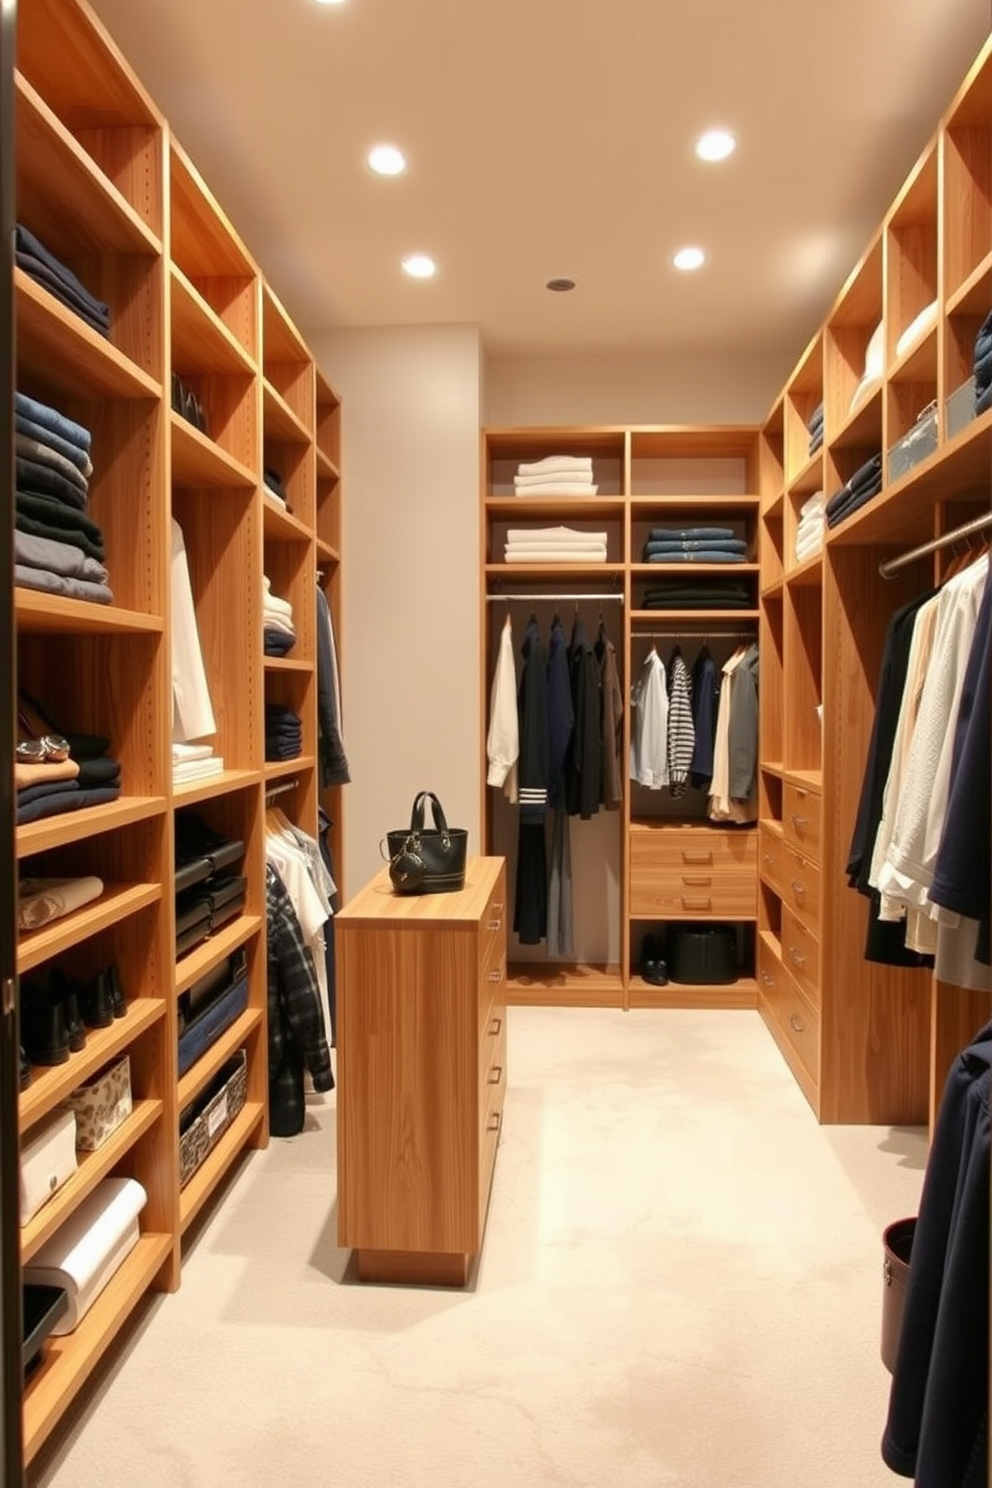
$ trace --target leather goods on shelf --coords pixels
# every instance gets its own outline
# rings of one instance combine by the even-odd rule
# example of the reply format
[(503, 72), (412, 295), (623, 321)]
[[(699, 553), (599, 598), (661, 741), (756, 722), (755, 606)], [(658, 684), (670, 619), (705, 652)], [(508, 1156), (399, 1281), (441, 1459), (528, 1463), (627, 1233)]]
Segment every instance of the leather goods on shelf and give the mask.
[(20, 1173), (20, 1223), (25, 1226), (77, 1170), (76, 1116), (73, 1111), (57, 1110), (49, 1115), (43, 1123), (36, 1127), (22, 1149)]
[(44, 1342), (67, 1311), (69, 1304), (68, 1294), (63, 1287), (28, 1285), (22, 1288), (22, 1308), (23, 1316), (22, 1339), (22, 1369), (25, 1380), (40, 1360)]
[(246, 1010), (248, 998), (247, 961), (242, 950), (227, 962), (228, 974), (218, 987), (215, 982), (209, 992), (203, 992), (203, 979), (196, 986), (197, 992), (192, 988), (182, 994), (179, 1000), (178, 1023), (178, 1067), (180, 1076), (186, 1073), (216, 1040)]
[(73, 1331), (139, 1240), (138, 1216), (148, 1200), (144, 1189), (135, 1179), (115, 1177), (102, 1180), (24, 1268), (24, 1281), (33, 1284), (63, 1287), (68, 1295), (68, 1308), (52, 1329), (53, 1335), (60, 1336)]
[(176, 905), (177, 955), (183, 954), (217, 928), (241, 913), (244, 905), (248, 879), (242, 876), (226, 876), (216, 877), (212, 875), (177, 897)]
[(675, 924), (670, 927), (668, 937), (669, 952), (668, 961), (671, 981), (690, 985), (707, 984), (729, 984), (737, 980), (737, 958), (736, 933), (732, 925), (698, 924)]
[(244, 854), (244, 842), (237, 840), (229, 840), (216, 832), (194, 813), (187, 810), (177, 813), (175, 821), (175, 890), (177, 894), (200, 882), (218, 869), (230, 867), (241, 860)]
[[(415, 798), (412, 809), (410, 828), (387, 832), (389, 872), (394, 891), (399, 894), (419, 894), (456, 892), (464, 888), (468, 833), (465, 829), (449, 828), (439, 798), (433, 792), (421, 791)], [(430, 800), (434, 827), (425, 828), (426, 805)]]
[(897, 1356), (909, 1274), (912, 1245), (917, 1223), (916, 1217), (901, 1219), (888, 1225), (883, 1233), (884, 1265), (880, 1356), (889, 1373), (894, 1373)]

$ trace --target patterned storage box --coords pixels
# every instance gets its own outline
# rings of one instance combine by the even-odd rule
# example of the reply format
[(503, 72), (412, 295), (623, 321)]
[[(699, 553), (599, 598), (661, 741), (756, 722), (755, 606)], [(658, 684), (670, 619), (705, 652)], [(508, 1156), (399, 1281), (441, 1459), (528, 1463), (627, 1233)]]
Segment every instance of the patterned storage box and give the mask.
[(976, 417), (975, 404), (976, 398), (975, 379), (973, 375), (946, 400), (946, 426), (947, 438), (951, 439)]
[(937, 414), (936, 403), (923, 410), (912, 428), (888, 451), (888, 482), (894, 482), (937, 449)]
[(244, 1106), (247, 1092), (247, 1053), (243, 1048), (224, 1064), (213, 1081), (193, 1105), (183, 1112), (180, 1119), (180, 1188), (185, 1185)]
[(65, 1107), (76, 1113), (76, 1146), (80, 1151), (95, 1152), (132, 1113), (132, 1100), (129, 1057), (125, 1055), (87, 1083), (71, 1093), (64, 1103)]

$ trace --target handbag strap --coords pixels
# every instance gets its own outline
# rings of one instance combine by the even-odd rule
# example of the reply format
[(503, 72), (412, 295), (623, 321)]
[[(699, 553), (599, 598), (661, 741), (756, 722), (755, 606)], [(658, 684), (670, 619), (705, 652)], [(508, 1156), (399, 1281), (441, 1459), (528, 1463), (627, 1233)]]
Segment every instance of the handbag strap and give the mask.
[(434, 827), (438, 830), (447, 838), (448, 828), (444, 812), (438, 797), (432, 792), (426, 791), (420, 791), (415, 799), (411, 815), (411, 832), (418, 833), (424, 831), (426, 802), (431, 801)]

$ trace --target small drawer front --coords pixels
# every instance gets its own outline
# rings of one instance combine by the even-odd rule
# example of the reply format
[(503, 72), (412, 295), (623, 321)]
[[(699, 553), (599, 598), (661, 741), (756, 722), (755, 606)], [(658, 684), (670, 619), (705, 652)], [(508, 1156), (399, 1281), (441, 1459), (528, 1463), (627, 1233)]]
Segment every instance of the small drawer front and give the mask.
[(483, 914), (480, 929), (480, 965), (489, 960), (495, 947), (497, 953), (505, 954), (507, 936), (506, 919), (505, 867), (499, 873), (497, 881)]
[(783, 983), (785, 979), (782, 964), (777, 955), (763, 938), (759, 937), (757, 952), (757, 975), (759, 994), (773, 1009), (777, 1009)]
[(502, 932), (493, 938), (481, 935), (479, 986), (479, 999), (480, 1013), (484, 1014), (489, 1005), (494, 1001), (505, 1002), (506, 990), (506, 952), (504, 936)]
[(757, 846), (756, 833), (748, 828), (735, 831), (704, 828), (659, 827), (648, 830), (639, 829), (631, 832), (631, 876), (667, 869), (679, 871), (698, 872), (755, 868), (757, 862)]
[(671, 918), (754, 918), (756, 913), (757, 881), (757, 837), (755, 833), (661, 828), (631, 833), (631, 914), (636, 917)]
[(787, 847), (784, 851), (783, 880), (781, 894), (784, 905), (791, 909), (809, 930), (819, 939), (821, 931), (821, 871), (812, 860)]
[(818, 793), (786, 782), (784, 789), (784, 826), (786, 842), (802, 855), (812, 857), (816, 862), (821, 862), (821, 799)]
[(797, 916), (783, 906), (782, 925), (782, 957), (783, 965), (815, 1006), (819, 1007), (820, 967), (820, 943)]
[(776, 1011), (776, 1019), (812, 1080), (819, 1084), (819, 1043), (820, 1039), (819, 1014), (790, 975), (783, 970), (781, 996)]
[(481, 1042), (480, 1053), (479, 1105), (480, 1127), (480, 1143), (484, 1144), (486, 1132), (492, 1124), (493, 1113), (502, 1110), (506, 1086), (506, 1022), (504, 1014), (496, 1012), (491, 1015), (490, 1022)]
[(480, 1022), (479, 1055), (479, 1078), (482, 1089), (495, 1082), (490, 1076), (492, 1068), (505, 1062), (506, 1036), (506, 1013), (505, 1004), (493, 1001)]
[(673, 875), (666, 880), (656, 880), (650, 885), (643, 885), (631, 894), (631, 913), (635, 916), (663, 919), (754, 919), (756, 915), (756, 878), (752, 870), (743, 875), (738, 871), (733, 874), (723, 873)]
[(779, 894), (781, 891), (783, 870), (782, 865), (784, 850), (782, 839), (766, 827), (760, 827), (759, 831), (758, 844), (758, 864), (761, 878)]

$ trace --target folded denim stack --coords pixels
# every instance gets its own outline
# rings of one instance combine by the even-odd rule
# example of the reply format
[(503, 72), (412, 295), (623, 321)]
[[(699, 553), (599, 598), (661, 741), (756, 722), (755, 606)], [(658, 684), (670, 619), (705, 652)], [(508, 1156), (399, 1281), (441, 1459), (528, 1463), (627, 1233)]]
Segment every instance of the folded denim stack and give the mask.
[(109, 337), (110, 309), (107, 304), (95, 298), (72, 272), (57, 258), (26, 228), (18, 224), (15, 228), (15, 262), (29, 277), (44, 288), (94, 330), (105, 337)]
[(264, 577), (263, 614), (263, 649), (265, 655), (279, 657), (287, 655), (295, 645), (296, 637), (291, 603), (273, 594), (271, 590), (271, 583), (268, 577)]
[(980, 329), (976, 338), (974, 358), (975, 394), (975, 406), (976, 416), (980, 415), (992, 406), (992, 313), (990, 313)]
[(608, 537), (607, 532), (584, 532), (562, 526), (549, 528), (509, 529), (504, 547), (504, 560), (508, 563), (565, 563), (606, 562)]
[(826, 525), (832, 529), (847, 519), (879, 493), (882, 487), (882, 457), (880, 453), (864, 462), (845, 485), (833, 495), (826, 504)]
[(265, 759), (270, 762), (283, 761), (298, 758), (302, 752), (302, 724), (298, 715), (286, 706), (277, 704), (267, 704), (265, 711)]
[(104, 561), (105, 551), (102, 530), (86, 514), (91, 471), (91, 432), (51, 407), (19, 392), (15, 393), (15, 585), (92, 602), (108, 604), (114, 601)]
[(824, 406), (822, 400), (814, 410), (808, 422), (809, 441), (808, 452), (811, 458), (821, 447), (823, 442), (824, 416)]
[(641, 607), (646, 610), (748, 610), (755, 607), (746, 583), (728, 583), (716, 582), (712, 584), (676, 581), (668, 583), (652, 585), (645, 590)]
[(288, 497), (281, 474), (272, 467), (266, 466), (263, 471), (263, 478), (267, 493), (271, 495), (288, 512), (292, 512)]
[(120, 764), (106, 755), (110, 740), (97, 736), (67, 732), (53, 726), (37, 706), (22, 695), (18, 700), (19, 741), (15, 753), (14, 774), (18, 825), (111, 802), (120, 797)]
[(173, 785), (209, 778), (223, 773), (224, 767), (223, 757), (217, 756), (210, 745), (172, 742), (172, 763)]
[(673, 563), (742, 563), (746, 561), (746, 541), (737, 536), (732, 528), (712, 526), (702, 526), (693, 528), (681, 529), (652, 528), (643, 550), (643, 560), (648, 563), (664, 564)]
[(800, 510), (800, 519), (797, 526), (796, 543), (796, 558), (800, 563), (820, 552), (824, 542), (826, 520), (825, 513), (826, 502), (825, 494), (822, 490), (809, 497)]
[(514, 483), (516, 496), (567, 496), (596, 495), (599, 487), (593, 483), (593, 463), (591, 457), (564, 456), (550, 456), (536, 462), (520, 464)]

